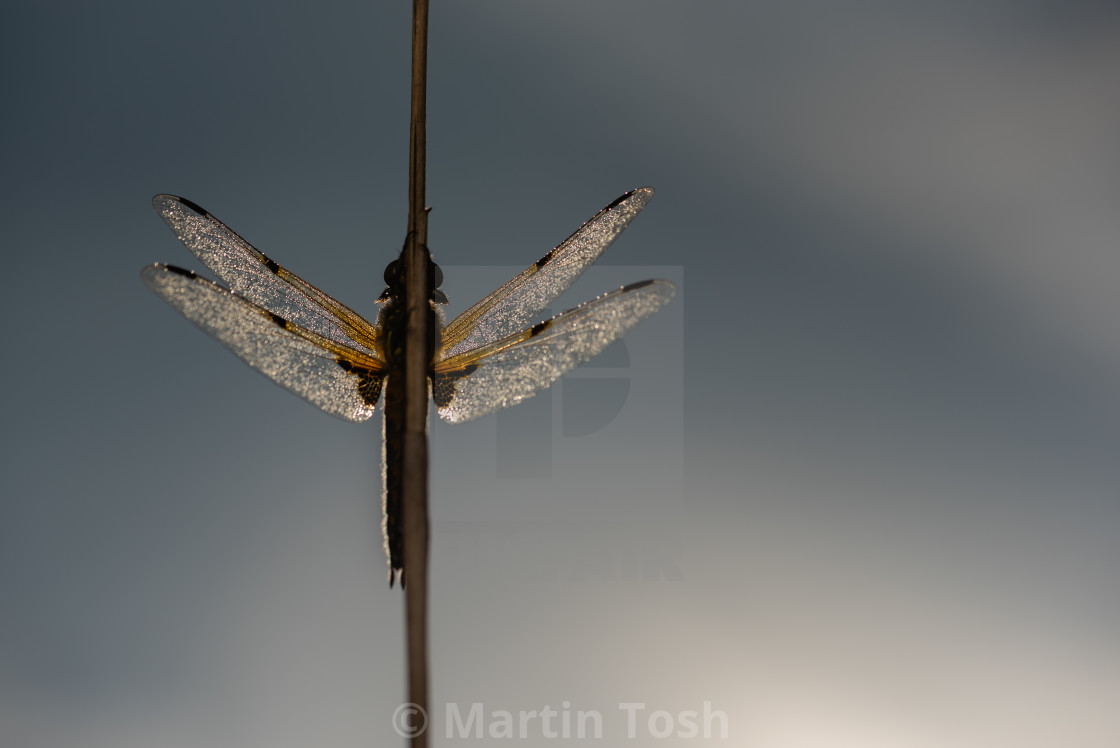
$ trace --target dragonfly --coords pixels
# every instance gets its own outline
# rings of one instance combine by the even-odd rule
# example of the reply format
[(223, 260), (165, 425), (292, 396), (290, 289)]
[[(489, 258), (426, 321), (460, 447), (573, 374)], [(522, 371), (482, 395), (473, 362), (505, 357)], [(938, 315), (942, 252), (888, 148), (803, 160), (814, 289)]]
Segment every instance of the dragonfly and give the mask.
[[(403, 255), (386, 267), (377, 320), (374, 324), (260, 252), (207, 211), (185, 198), (163, 193), (153, 198), (153, 207), (180, 240), (220, 282), (173, 265), (154, 263), (140, 271), (143, 282), (177, 311), (270, 380), (330, 414), (347, 421), (362, 422), (373, 416), (384, 389), (382, 454), (383, 476), (383, 526), (391, 586), (396, 575), (404, 585), (402, 522), (400, 516), (402, 462), (404, 298)], [(430, 284), (428, 306), (436, 336), (430, 341), (429, 390), (441, 420), (464, 423), (515, 405), (547, 388), (567, 372), (594, 357), (672, 299), (676, 288), (667, 280), (647, 280), (623, 286), (544, 321), (535, 321), (606, 249), (649, 202), (655, 190), (645, 187), (628, 192), (609, 204), (548, 253), (445, 325), (441, 308), (448, 300), (442, 289), (442, 272), (428, 254)]]

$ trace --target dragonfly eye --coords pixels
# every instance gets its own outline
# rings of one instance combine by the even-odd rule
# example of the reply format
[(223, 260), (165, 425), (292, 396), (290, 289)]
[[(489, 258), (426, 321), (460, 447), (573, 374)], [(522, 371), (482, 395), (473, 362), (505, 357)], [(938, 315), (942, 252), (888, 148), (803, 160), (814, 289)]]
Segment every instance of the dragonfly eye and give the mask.
[(398, 274), (398, 270), (400, 266), (400, 260), (394, 260), (385, 269), (383, 278), (387, 286), (392, 287), (397, 286), (399, 281)]
[(432, 287), (437, 290), (442, 284), (444, 280), (443, 274), (441, 268), (433, 261), (429, 257), (429, 263), (430, 275), (432, 279)]

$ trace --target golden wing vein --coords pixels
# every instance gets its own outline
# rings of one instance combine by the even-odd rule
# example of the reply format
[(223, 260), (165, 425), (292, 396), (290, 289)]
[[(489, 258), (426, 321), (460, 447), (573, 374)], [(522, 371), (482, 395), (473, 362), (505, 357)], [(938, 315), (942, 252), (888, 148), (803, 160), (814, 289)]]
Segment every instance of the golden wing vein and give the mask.
[(270, 259), (208, 212), (190, 201), (171, 195), (157, 195), (153, 200), (153, 206), (176, 235), (198, 259), (234, 292), (255, 304), (321, 336), (373, 356), (379, 356), (378, 330), (360, 315)]
[(649, 202), (654, 194), (652, 187), (644, 187), (625, 194), (597, 213), (567, 239), (535, 263), (451, 321), (442, 331), (442, 343), (445, 359), (501, 339), (522, 328), (534, 319), (569, 287), (589, 265), (595, 261)]
[(156, 263), (141, 271), (144, 282), (185, 317), (272, 381), (329, 413), (348, 421), (364, 421), (373, 414), (380, 390), (384, 366), (380, 360), (357, 348), (326, 338), (311, 330), (304, 329), (274, 312), (263, 308), (194, 273)]
[(670, 300), (676, 291), (669, 281), (652, 280), (626, 286), (604, 295), (540, 324), (483, 347), (436, 362), (433, 390), (441, 418), (453, 423), (469, 421), (518, 403), (548, 387), (563, 374), (592, 358)]

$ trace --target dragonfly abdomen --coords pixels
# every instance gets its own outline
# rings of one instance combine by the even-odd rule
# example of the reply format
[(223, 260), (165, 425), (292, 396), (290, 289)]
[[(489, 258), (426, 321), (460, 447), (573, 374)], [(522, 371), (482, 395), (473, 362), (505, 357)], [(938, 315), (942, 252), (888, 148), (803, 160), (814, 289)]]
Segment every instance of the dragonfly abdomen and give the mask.
[[(402, 496), (405, 467), (403, 450), (406, 404), (404, 366), (407, 317), (403, 302), (392, 293), (384, 303), (379, 318), (379, 324), (384, 333), (387, 374), (384, 389), (383, 438), (382, 443), (383, 491), (383, 530), (385, 547), (389, 563), (389, 579), (391, 586), (398, 575), (403, 586), (405, 582), (404, 568)], [(434, 304), (429, 303), (429, 329), (433, 333), (429, 339), (426, 358), (430, 363), (433, 358), (441, 320)], [(427, 401), (425, 396), (425, 423)]]

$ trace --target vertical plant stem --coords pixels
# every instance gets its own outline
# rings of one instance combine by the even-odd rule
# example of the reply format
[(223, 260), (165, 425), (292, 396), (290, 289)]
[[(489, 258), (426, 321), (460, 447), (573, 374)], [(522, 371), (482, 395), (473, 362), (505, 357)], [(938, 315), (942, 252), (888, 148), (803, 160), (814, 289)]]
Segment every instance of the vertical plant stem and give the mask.
[[(408, 664), (408, 699), (428, 715), (427, 648), (427, 567), (429, 532), (428, 509), (428, 444), (427, 440), (429, 343), (432, 339), (428, 276), (427, 215), (425, 208), (426, 70), (428, 14), (428, 0), (414, 0), (413, 11), (408, 241), (405, 261), (407, 324), (406, 334), (404, 467), (402, 501), (403, 519), (404, 584), (406, 596), (406, 633)], [(427, 748), (426, 730), (410, 738), (413, 748)]]

